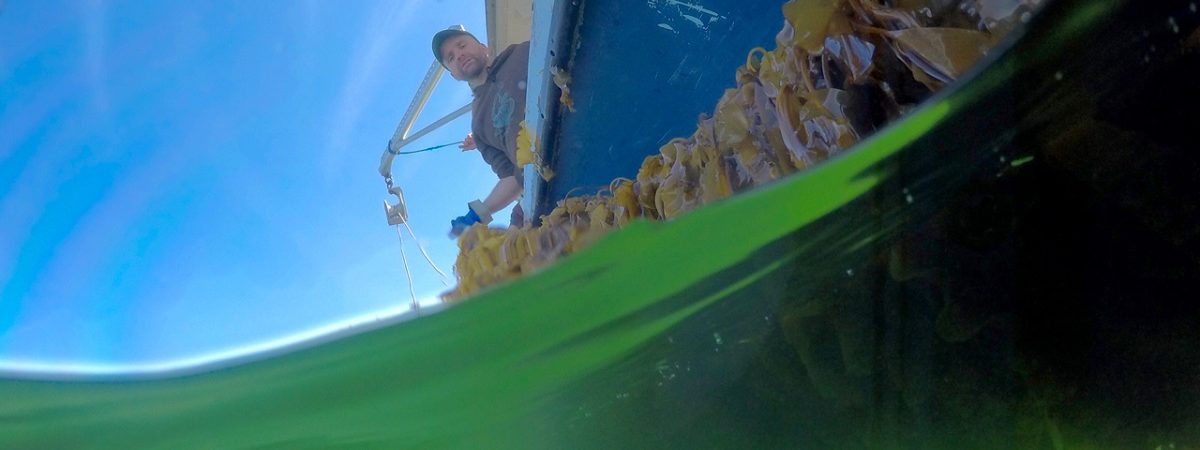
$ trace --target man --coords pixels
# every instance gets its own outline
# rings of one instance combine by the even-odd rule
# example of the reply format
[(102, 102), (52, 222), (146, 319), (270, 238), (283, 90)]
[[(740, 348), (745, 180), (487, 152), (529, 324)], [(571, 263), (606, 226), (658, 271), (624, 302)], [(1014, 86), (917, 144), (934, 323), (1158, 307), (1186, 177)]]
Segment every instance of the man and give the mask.
[[(451, 74), (456, 80), (465, 81), (471, 86), (474, 98), (472, 105), (472, 131), (460, 147), (465, 151), (476, 148), (500, 180), (483, 201), (470, 201), (467, 213), (451, 221), (451, 236), (456, 237), (474, 223), (489, 223), (493, 212), (501, 210), (518, 199), (523, 191), (522, 168), (516, 164), (516, 140), (520, 124), (524, 117), (529, 47), (529, 42), (511, 45), (493, 58), (489, 56), (489, 49), (468, 32), (450, 28), (434, 34), (432, 46), (435, 57)], [(518, 204), (513, 210), (512, 225), (519, 226), (523, 224), (523, 212)]]

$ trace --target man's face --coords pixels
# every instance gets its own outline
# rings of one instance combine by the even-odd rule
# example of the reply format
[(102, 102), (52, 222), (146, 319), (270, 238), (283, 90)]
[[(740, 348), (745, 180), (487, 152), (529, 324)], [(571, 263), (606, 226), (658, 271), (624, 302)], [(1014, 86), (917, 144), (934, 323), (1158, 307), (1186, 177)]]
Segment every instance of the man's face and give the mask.
[(466, 35), (458, 35), (446, 40), (441, 47), (442, 62), (450, 71), (452, 76), (458, 80), (470, 80), (479, 77), (486, 68), (487, 60), (487, 47)]

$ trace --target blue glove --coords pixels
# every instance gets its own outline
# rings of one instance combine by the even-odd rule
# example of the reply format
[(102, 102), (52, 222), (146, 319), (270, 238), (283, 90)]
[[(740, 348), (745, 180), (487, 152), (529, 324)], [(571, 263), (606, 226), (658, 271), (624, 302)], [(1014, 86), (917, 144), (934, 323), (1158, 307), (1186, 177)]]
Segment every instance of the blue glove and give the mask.
[(456, 238), (462, 234), (466, 229), (475, 224), (481, 222), (481, 219), (474, 209), (469, 208), (467, 214), (456, 218), (451, 221), (451, 225), (450, 238)]

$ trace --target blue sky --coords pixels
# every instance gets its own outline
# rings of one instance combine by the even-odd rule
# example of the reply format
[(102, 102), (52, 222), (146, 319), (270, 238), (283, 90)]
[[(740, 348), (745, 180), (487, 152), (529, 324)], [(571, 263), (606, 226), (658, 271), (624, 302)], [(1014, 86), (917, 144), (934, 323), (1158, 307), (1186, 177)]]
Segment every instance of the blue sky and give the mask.
[[(402, 311), (410, 301), (395, 230), (386, 224), (381, 205), (387, 194), (377, 171), (379, 156), (431, 62), (429, 35), (456, 22), (484, 35), (483, 1), (109, 2), (104, 0), (0, 2), (0, 364), (134, 364), (195, 357), (266, 342), (347, 320)], [(393, 174), (406, 194), (412, 227), (438, 265), (449, 273), (458, 249), (446, 235), (450, 219), (465, 212), (467, 201), (485, 196), (496, 179), (477, 154), (452, 148), (397, 158)], [(470, 102), (469, 88), (445, 75), (416, 128)], [(419, 298), (429, 298), (446, 289), (406, 235), (405, 246)], [(412, 149), (459, 140), (470, 130), (465, 116), (408, 148)]]

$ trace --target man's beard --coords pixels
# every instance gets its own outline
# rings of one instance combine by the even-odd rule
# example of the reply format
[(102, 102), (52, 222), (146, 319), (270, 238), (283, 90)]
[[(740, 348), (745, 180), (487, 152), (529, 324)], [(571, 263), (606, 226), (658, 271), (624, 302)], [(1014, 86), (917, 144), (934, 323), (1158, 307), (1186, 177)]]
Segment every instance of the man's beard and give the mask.
[(483, 62), (477, 59), (471, 59), (471, 66), (469, 70), (463, 69), (462, 76), (464, 80), (470, 80), (474, 79), (478, 77), (482, 74), (485, 69)]

